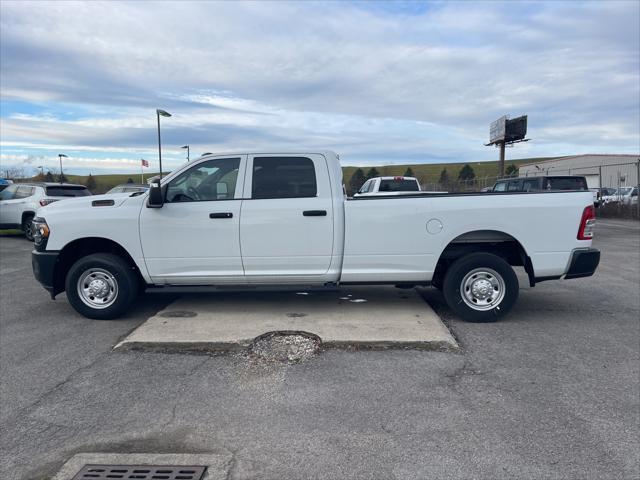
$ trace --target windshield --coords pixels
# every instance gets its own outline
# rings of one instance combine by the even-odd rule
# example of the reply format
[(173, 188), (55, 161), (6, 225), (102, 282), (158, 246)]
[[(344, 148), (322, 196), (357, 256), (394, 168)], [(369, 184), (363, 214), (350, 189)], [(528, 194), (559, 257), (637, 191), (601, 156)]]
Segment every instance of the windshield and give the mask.
[(46, 195), (54, 197), (69, 197), (90, 196), (91, 192), (85, 187), (65, 186), (46, 186)]

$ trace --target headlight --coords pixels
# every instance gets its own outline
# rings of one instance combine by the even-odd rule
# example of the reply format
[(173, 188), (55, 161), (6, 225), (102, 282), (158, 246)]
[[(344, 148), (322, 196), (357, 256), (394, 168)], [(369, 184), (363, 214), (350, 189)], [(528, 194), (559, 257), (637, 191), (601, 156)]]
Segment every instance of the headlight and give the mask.
[(37, 217), (33, 219), (33, 226), (32, 224), (33, 231), (34, 243), (36, 247), (40, 247), (44, 248), (45, 245), (50, 233), (50, 230), (47, 224), (45, 218)]

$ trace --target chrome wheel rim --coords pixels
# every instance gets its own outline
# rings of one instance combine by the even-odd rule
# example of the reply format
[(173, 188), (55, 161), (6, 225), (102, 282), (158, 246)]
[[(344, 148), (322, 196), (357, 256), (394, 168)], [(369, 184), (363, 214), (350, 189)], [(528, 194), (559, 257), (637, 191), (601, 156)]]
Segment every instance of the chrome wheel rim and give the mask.
[(504, 298), (506, 289), (504, 281), (500, 274), (493, 270), (488, 268), (477, 268), (467, 273), (462, 280), (460, 287), (461, 296), (466, 305), (477, 311), (485, 311), (490, 310), (498, 306)]
[(100, 268), (91, 268), (82, 273), (78, 279), (77, 286), (78, 295), (85, 305), (95, 309), (103, 309), (112, 305), (116, 300), (118, 293), (118, 286), (116, 278), (107, 270)]

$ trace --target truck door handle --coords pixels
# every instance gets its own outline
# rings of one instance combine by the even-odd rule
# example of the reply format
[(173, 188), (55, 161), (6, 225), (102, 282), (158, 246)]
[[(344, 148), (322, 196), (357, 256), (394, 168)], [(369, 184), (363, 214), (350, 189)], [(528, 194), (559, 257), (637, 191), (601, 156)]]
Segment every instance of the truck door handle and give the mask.
[(208, 218), (215, 219), (222, 219), (231, 218), (233, 217), (233, 213), (229, 212), (218, 212), (214, 213), (210, 213)]
[(325, 216), (327, 215), (327, 211), (325, 210), (306, 210), (308, 211), (303, 211), (303, 216)]

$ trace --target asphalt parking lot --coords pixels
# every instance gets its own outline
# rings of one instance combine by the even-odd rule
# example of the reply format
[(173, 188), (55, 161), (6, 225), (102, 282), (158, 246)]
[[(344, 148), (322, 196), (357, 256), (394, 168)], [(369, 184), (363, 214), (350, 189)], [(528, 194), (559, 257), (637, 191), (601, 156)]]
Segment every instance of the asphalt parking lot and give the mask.
[(563, 282), (548, 282), (522, 289), (518, 304), (510, 316), (497, 324), (469, 324), (452, 317), (438, 291), (426, 288), (421, 294), (449, 326), (462, 348), (455, 352), (411, 350), (361, 351), (327, 350), (304, 362), (295, 364), (259, 361), (244, 354), (208, 355), (112, 351), (112, 347), (148, 318), (176, 299), (178, 295), (146, 295), (124, 321), (91, 321), (77, 315), (62, 296), (53, 302), (32, 277), (28, 243), (20, 238), (0, 237), (0, 367), (2, 375), (0, 423), (2, 452), (0, 479), (50, 479), (68, 458), (81, 452), (219, 454), (228, 459), (223, 465), (227, 479), (298, 479), (302, 478), (495, 479), (631, 479), (640, 477), (640, 223), (631, 221), (600, 220), (594, 244), (603, 251), (600, 267), (594, 277)]

